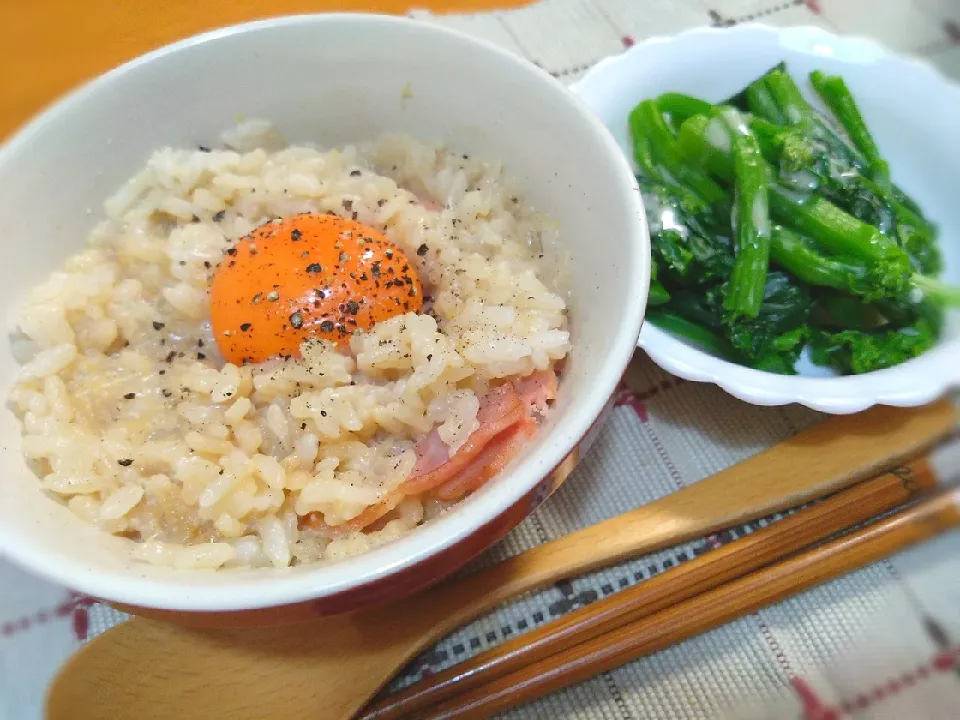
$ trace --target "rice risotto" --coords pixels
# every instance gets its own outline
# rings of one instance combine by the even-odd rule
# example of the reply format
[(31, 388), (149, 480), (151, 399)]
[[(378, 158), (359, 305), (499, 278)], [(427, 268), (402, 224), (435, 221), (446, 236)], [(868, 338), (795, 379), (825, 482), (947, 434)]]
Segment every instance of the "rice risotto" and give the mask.
[[(25, 362), (9, 401), (22, 419), (22, 446), (46, 489), (83, 520), (132, 541), (137, 559), (183, 568), (288, 565), (343, 558), (396, 538), (442, 512), (502, 468), (529, 439), (553, 396), (557, 366), (570, 349), (564, 289), (567, 266), (554, 223), (525, 204), (499, 166), (404, 137), (386, 136), (368, 145), (324, 151), (308, 146), (286, 146), (267, 123), (251, 120), (223, 135), (223, 149), (162, 149), (105, 204), (106, 219), (91, 232), (88, 245), (32, 293), (18, 319), (14, 350)], [(244, 364), (225, 363), (211, 325), (210, 282), (234, 244), (265, 223), (302, 213), (333, 213), (375, 228), (404, 252), (423, 285), (423, 312), (399, 314), (351, 335), (340, 345), (323, 340), (304, 342), (298, 356)]]

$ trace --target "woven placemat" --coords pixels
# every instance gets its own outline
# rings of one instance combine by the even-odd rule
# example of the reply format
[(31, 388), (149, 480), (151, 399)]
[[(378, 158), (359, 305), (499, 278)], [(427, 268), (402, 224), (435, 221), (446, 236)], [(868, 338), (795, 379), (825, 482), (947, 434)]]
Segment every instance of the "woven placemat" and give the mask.
[[(960, 535), (952, 534), (530, 705), (504, 715), (512, 720), (542, 718), (598, 720), (719, 718), (929, 718), (935, 720), (960, 717)], [(559, 493), (477, 563), (490, 563), (645, 503), (712, 474), (818, 421), (818, 414), (799, 408), (756, 408), (740, 403), (713, 387), (686, 383), (664, 374), (639, 352), (611, 417), (597, 443)], [(781, 2), (752, 0), (548, 0), (520, 10), (440, 17), (416, 11), (412, 15), (487, 39), (532, 60), (566, 82), (574, 82), (596, 61), (649, 37), (700, 25), (727, 25), (752, 19), (779, 25), (805, 24), (875, 37), (896, 50), (923, 55), (953, 77), (960, 77), (960, 0), (818, 0)], [(40, 719), (43, 692), (61, 663), (85, 641), (123, 619), (123, 615), (88, 598), (30, 577), (0, 560), (0, 720)], [(413, 663), (394, 684), (400, 688), (581, 606), (667, 570), (703, 552), (778, 519), (774, 517), (531, 594), (459, 630)]]

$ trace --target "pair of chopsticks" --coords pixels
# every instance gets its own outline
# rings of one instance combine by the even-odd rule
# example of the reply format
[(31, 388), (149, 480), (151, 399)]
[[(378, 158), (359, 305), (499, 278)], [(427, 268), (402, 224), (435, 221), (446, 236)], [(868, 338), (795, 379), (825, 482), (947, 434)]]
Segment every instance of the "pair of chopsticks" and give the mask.
[(860, 482), (786, 518), (670, 570), (553, 621), (368, 707), (357, 720), (442, 720), (483, 718), (535, 699), (714, 628), (960, 526), (960, 489), (941, 486), (941, 477), (959, 469), (960, 445), (956, 440), (947, 449), (934, 452), (886, 474)]

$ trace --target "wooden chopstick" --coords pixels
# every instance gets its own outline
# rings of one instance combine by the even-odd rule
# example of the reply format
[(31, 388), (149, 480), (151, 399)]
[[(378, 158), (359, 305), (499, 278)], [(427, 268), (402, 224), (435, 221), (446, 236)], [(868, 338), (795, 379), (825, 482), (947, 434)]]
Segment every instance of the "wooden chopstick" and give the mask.
[(701, 594), (901, 505), (937, 486), (937, 479), (925, 457), (916, 459), (895, 471), (858, 483), (780, 521), (632, 587), (610, 596), (520, 636), (396, 694), (385, 697), (366, 709), (357, 720), (382, 720), (417, 717), (417, 711), (490, 684), (500, 677), (520, 670), (569, 648), (610, 632)]
[(647, 617), (570, 648), (425, 711), (408, 716), (420, 720), (475, 720), (523, 704), (699, 634), (874, 562), (913, 545), (960, 526), (960, 488), (940, 489), (927, 498), (849, 534), (727, 583)]

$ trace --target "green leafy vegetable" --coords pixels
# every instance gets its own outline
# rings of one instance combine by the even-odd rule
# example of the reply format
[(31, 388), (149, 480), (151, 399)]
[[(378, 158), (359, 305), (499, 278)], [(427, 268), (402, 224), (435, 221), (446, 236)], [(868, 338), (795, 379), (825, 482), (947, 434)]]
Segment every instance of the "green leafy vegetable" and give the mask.
[(892, 330), (880, 331), (845, 330), (833, 333), (825, 332), (814, 333), (810, 342), (813, 361), (818, 364), (832, 366), (846, 374), (858, 374), (890, 368), (916, 357), (933, 346), (937, 339), (937, 333), (926, 320), (920, 319), (915, 325)]
[[(795, 340), (801, 336), (797, 332), (805, 329), (812, 304), (811, 296), (807, 290), (785, 273), (776, 271), (768, 273), (763, 290), (763, 299), (757, 316), (752, 319), (736, 319), (727, 323), (728, 339), (741, 355), (755, 365), (772, 354), (781, 355), (784, 351), (780, 338), (789, 333)], [(791, 355), (795, 349), (798, 354), (802, 346), (796, 348), (791, 340), (786, 349)]]
[(809, 346), (813, 361), (846, 374), (876, 371), (909, 360), (935, 344), (941, 332), (945, 308), (960, 307), (960, 290), (936, 279), (942, 267), (936, 226), (925, 217), (917, 202), (891, 181), (889, 168), (867, 126), (845, 81), (814, 71), (810, 82), (836, 116), (848, 138), (808, 102), (781, 62), (719, 105), (676, 92), (638, 103), (629, 121), (640, 185), (651, 228), (654, 269), (648, 320), (722, 358), (768, 372), (792, 373), (802, 350)]
[(679, 193), (669, 187), (652, 183), (644, 178), (639, 179), (651, 232), (652, 246), (655, 264), (659, 266), (658, 276), (662, 281), (675, 286), (700, 285), (727, 278), (733, 261), (730, 252), (729, 228), (722, 225), (724, 216), (689, 194)]

